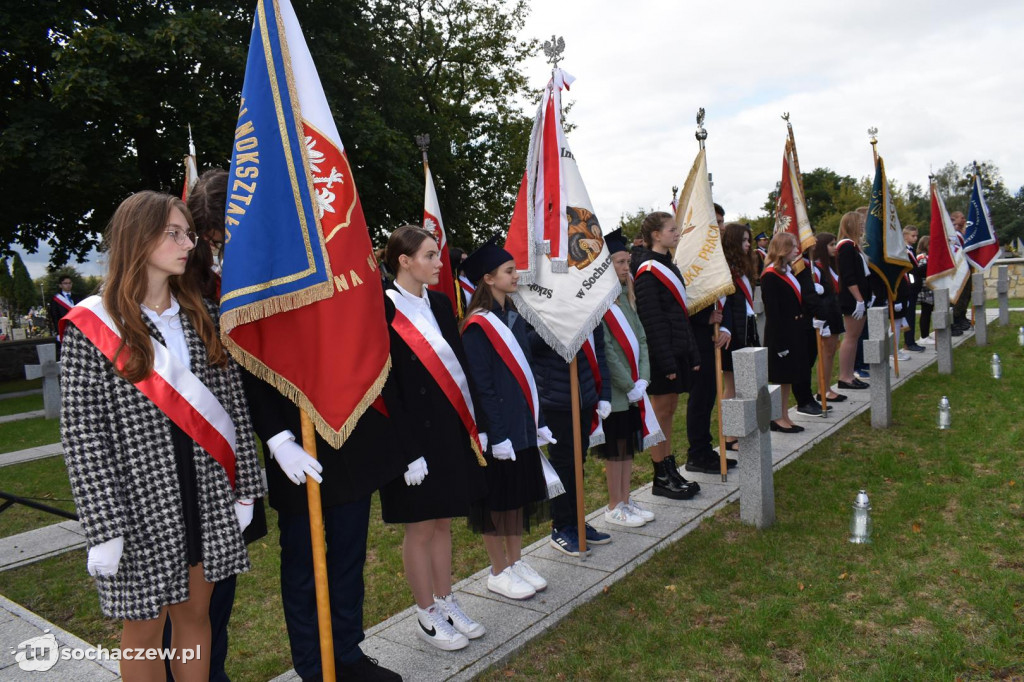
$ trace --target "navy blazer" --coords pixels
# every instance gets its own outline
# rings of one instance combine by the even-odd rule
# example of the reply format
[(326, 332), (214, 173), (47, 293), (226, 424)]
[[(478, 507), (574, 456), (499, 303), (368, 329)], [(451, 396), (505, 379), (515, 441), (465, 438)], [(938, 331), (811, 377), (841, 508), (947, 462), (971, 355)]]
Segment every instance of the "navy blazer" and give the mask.
[[(477, 418), (488, 424), (488, 439), (492, 445), (509, 439), (516, 451), (535, 446), (537, 425), (519, 383), (500, 356), (483, 329), (476, 323), (464, 327), (462, 339), (467, 359), (469, 377), (475, 389)], [(531, 370), (534, 364), (525, 321), (514, 309), (506, 310), (495, 304), (491, 311), (509, 327), (522, 349)], [(539, 426), (545, 425), (542, 409)]]
[[(571, 411), (571, 397), (569, 364), (549, 346), (534, 329), (528, 328), (528, 335), (534, 360), (534, 372), (537, 383), (542, 410)], [(611, 402), (611, 377), (604, 354), (604, 336), (601, 324), (594, 329), (595, 349), (602, 382), (600, 395), (596, 389), (596, 383), (588, 360), (582, 348), (577, 354), (578, 375), (580, 387), (580, 408), (585, 410), (595, 407), (599, 401)]]

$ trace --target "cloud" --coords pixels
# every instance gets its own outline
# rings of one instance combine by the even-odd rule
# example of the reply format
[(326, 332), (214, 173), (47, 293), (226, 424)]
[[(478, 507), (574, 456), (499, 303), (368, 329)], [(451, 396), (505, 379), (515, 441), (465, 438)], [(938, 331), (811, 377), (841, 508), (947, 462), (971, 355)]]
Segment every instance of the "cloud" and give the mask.
[[(568, 137), (599, 217), (609, 228), (623, 212), (642, 207), (666, 208), (674, 185), (682, 185), (698, 147), (693, 135), (697, 108), (705, 106), (709, 171), (713, 172), (715, 196), (730, 218), (756, 215), (779, 179), (786, 129), (780, 114), (791, 113), (802, 168), (826, 167), (858, 178), (874, 172), (866, 128), (876, 125), (888, 175), (902, 183), (926, 184), (928, 172), (952, 159), (960, 164), (989, 159), (999, 167), (1009, 188), (1024, 185), (1024, 158), (1019, 153), (1019, 122), (1024, 119), (1024, 72), (1019, 38), (1024, 27), (1024, 4), (1017, 2), (962, 3), (943, 0), (933, 2), (789, 3), (722, 2), (709, 5), (641, 0), (624, 3), (571, 1), (535, 3), (522, 36), (548, 38), (554, 33), (565, 37), (566, 50), (561, 66), (578, 78), (565, 100), (575, 102), (568, 118), (578, 126)], [(551, 68), (538, 56), (526, 66), (532, 87), (543, 87)], [(536, 102), (524, 106), (532, 115)]]

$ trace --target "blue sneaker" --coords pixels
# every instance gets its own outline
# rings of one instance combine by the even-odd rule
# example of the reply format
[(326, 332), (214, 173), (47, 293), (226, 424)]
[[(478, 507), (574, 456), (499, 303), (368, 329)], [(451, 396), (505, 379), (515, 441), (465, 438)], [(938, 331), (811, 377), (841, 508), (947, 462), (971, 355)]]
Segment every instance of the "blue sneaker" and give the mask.
[(870, 372), (866, 369), (855, 369), (854, 374), (857, 378), (864, 379), (870, 378)]
[[(580, 555), (577, 531), (576, 527), (568, 527), (562, 530), (557, 530), (553, 529), (549, 543), (555, 549), (569, 556), (576, 557)], [(589, 548), (586, 553), (589, 554)]]
[(612, 540), (611, 535), (597, 530), (589, 524), (585, 524), (585, 534), (587, 545), (600, 545), (609, 544)]

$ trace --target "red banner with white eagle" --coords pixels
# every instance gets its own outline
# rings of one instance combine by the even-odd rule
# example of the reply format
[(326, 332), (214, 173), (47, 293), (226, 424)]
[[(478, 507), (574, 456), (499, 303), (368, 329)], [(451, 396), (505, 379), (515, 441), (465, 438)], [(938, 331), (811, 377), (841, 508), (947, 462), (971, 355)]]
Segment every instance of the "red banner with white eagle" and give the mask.
[(449, 248), (433, 179), (425, 153), (424, 154), (425, 190), (423, 226), (434, 234), (435, 238), (439, 245), (439, 256), (442, 262), (442, 268), (438, 283), (433, 285), (427, 287), (442, 294), (449, 298), (454, 313), (458, 316), (460, 312), (456, 280), (452, 267)]

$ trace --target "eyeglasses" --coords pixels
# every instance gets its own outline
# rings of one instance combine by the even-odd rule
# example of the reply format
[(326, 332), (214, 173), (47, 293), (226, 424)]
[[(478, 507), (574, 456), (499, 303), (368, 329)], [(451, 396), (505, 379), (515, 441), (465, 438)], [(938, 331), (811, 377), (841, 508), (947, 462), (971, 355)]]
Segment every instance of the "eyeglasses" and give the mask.
[(175, 243), (181, 246), (185, 245), (187, 239), (191, 245), (195, 245), (198, 239), (197, 234), (193, 231), (187, 231), (176, 229), (175, 229), (165, 231), (175, 242)]

